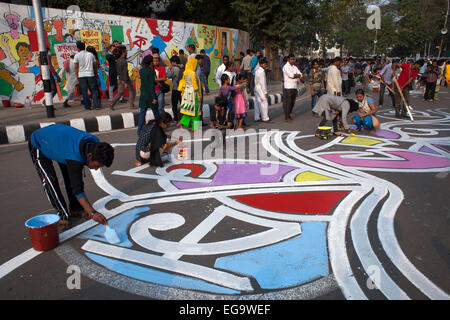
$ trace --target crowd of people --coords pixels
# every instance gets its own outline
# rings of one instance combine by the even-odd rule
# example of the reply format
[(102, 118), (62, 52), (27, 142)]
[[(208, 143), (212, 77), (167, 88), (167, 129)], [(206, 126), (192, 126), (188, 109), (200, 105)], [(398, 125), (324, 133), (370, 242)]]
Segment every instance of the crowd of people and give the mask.
[[(149, 132), (147, 126), (161, 129), (165, 124), (176, 123), (178, 127), (194, 131), (199, 130), (201, 125), (208, 125), (203, 119), (203, 97), (210, 94), (208, 82), (213, 71), (213, 79), (220, 88), (210, 109), (209, 128), (242, 130), (247, 125), (245, 120), (248, 113), (250, 96), (254, 98), (254, 120), (273, 124), (269, 116), (267, 80), (266, 75), (270, 65), (260, 50), (247, 50), (246, 54), (242, 52), (236, 60), (225, 55), (217, 69), (211, 71), (211, 60), (202, 49), (198, 54), (195, 45), (188, 45), (186, 54), (181, 50), (171, 57), (169, 65), (164, 63), (157, 48), (152, 47), (141, 54), (142, 61), (139, 71), (141, 94), (135, 107), (135, 91), (128, 72), (127, 47), (114, 40), (105, 56), (108, 63), (109, 81), (108, 104), (112, 111), (119, 101), (125, 101), (124, 94), (128, 90), (128, 104), (131, 109), (140, 108), (137, 135), (145, 141), (156, 135)], [(283, 88), (283, 102), (284, 120), (288, 123), (293, 121), (292, 114), (298, 92), (300, 81), (310, 87), (312, 116), (322, 118), (318, 126), (324, 126), (328, 121), (332, 121), (334, 134), (351, 133), (347, 117), (352, 111), (357, 113), (352, 119), (357, 131), (366, 129), (372, 132), (380, 127), (376, 113), (385, 103), (385, 92), (388, 92), (397, 118), (408, 117), (409, 95), (414, 82), (416, 89), (424, 88), (423, 100), (431, 102), (438, 99), (438, 92), (441, 84), (447, 86), (450, 82), (450, 65), (447, 60), (422, 60), (375, 58), (362, 59), (353, 57), (328, 59), (298, 59), (291, 54), (280, 59)], [(69, 107), (69, 100), (73, 99), (76, 85), (80, 88), (85, 109), (101, 109), (101, 101), (98, 54), (92, 46), (85, 47), (83, 42), (77, 41), (78, 53), (72, 56), (63, 66), (66, 71), (68, 96), (62, 105)], [(154, 162), (145, 148), (143, 157), (137, 151), (137, 162), (141, 164), (147, 162)], [(165, 94), (171, 92), (172, 116), (165, 112)], [(153, 113), (153, 121), (145, 123), (148, 111)], [(371, 91), (378, 95), (378, 106), (372, 96), (366, 94)], [(172, 87), (168, 85), (167, 79), (171, 81)], [(161, 131), (157, 136), (162, 137)]]
[[(284, 97), (283, 102), (284, 120), (288, 123), (293, 121), (292, 115), (300, 81), (310, 88), (312, 117), (322, 118), (317, 127), (322, 128), (331, 121), (334, 134), (339, 135), (364, 130), (373, 132), (381, 126), (376, 111), (384, 107), (384, 97), (387, 89), (397, 118), (408, 117), (409, 95), (414, 83), (416, 90), (424, 90), (423, 100), (430, 102), (437, 100), (440, 86), (448, 86), (450, 82), (450, 64), (445, 60), (374, 59), (344, 58), (306, 60), (297, 58), (292, 54), (280, 59)], [(125, 90), (129, 92), (128, 101), (130, 109), (140, 108), (136, 148), (136, 165), (147, 163), (156, 166), (163, 166), (165, 161), (169, 160), (169, 150), (182, 142), (182, 138), (171, 142), (166, 130), (175, 122), (179, 128), (195, 131), (208, 124), (203, 121), (203, 97), (210, 94), (208, 83), (211, 71), (211, 61), (203, 49), (197, 54), (195, 45), (188, 45), (186, 54), (182, 51), (171, 57), (169, 66), (164, 65), (157, 48), (152, 48), (141, 54), (142, 62), (139, 72), (141, 91), (137, 107), (135, 103), (135, 91), (128, 72), (127, 48), (114, 40), (106, 57), (109, 69), (109, 107), (112, 111), (118, 102), (124, 99)], [(62, 218), (61, 225), (65, 226), (69, 216), (89, 217), (102, 224), (107, 224), (106, 218), (94, 210), (84, 193), (82, 179), (82, 168), (86, 165), (92, 169), (110, 166), (114, 159), (114, 150), (109, 144), (100, 142), (98, 138), (90, 134), (68, 126), (56, 124), (38, 130), (33, 133), (29, 142), (29, 151), (37, 171), (43, 182), (44, 189), (52, 205)], [(221, 130), (231, 129), (243, 130), (248, 113), (250, 96), (254, 97), (254, 120), (269, 123), (267, 79), (265, 75), (270, 66), (261, 51), (248, 50), (247, 54), (241, 53), (239, 60), (224, 56), (212, 79), (220, 86), (210, 110), (209, 127)], [(78, 52), (63, 65), (67, 75), (66, 87), (68, 94), (63, 107), (70, 107), (68, 102), (75, 97), (75, 89), (78, 84), (82, 94), (84, 107), (88, 110), (101, 108), (101, 95), (99, 91), (99, 58), (95, 49), (78, 40), (77, 45)], [(62, 171), (69, 202), (68, 207), (62, 195), (52, 161), (58, 162)], [(165, 111), (165, 94), (171, 91), (172, 116)], [(367, 94), (370, 90), (376, 94), (379, 90), (378, 107), (374, 98)], [(145, 123), (148, 111), (153, 112), (154, 120)], [(59, 79), (49, 67), (54, 81)], [(349, 119), (357, 129), (351, 130)], [(172, 88), (166, 83), (171, 80)], [(318, 129), (316, 135), (321, 136)]]

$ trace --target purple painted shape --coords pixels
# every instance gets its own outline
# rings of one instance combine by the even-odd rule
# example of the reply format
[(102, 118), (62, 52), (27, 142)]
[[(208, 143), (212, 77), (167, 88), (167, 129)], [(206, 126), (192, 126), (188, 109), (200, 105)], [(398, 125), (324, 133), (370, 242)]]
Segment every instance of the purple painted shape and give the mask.
[(432, 145), (448, 153), (450, 153), (450, 145), (440, 145), (434, 144)]
[(432, 149), (426, 146), (424, 146), (418, 151), (426, 153), (437, 154), (439, 155), (439, 153)]
[(230, 185), (241, 184), (264, 183), (270, 183), (279, 182), (286, 173), (295, 169), (295, 167), (280, 165), (275, 165), (271, 168), (271, 164), (245, 163), (225, 163), (221, 164), (218, 164), (218, 169), (211, 183), (173, 182), (177, 188), (183, 189), (187, 189), (208, 187)]
[(387, 153), (404, 158), (406, 160), (375, 160), (353, 159), (347, 157), (355, 153), (324, 154), (320, 156), (333, 162), (343, 165), (356, 167), (379, 168), (406, 169), (423, 169), (442, 168), (450, 166), (450, 159), (420, 154), (412, 152), (402, 151), (395, 152), (391, 151)]
[(401, 136), (394, 132), (386, 130), (382, 130), (381, 128), (381, 130), (377, 130), (375, 133), (376, 136), (385, 138), (390, 139), (397, 139)]

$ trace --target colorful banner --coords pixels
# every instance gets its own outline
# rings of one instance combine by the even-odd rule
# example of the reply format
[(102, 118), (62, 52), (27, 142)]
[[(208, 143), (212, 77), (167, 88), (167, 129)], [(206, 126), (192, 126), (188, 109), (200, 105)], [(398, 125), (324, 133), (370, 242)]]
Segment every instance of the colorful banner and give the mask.
[(56, 44), (54, 47), (59, 66), (61, 67), (64, 65), (64, 61), (68, 60), (69, 59), (71, 54), (76, 54), (77, 52), (77, 48), (75, 43), (62, 43), (60, 44)]
[(94, 47), (96, 51), (101, 51), (102, 49), (102, 35), (100, 31), (98, 30), (81, 30), (80, 35), (81, 33), (81, 40), (85, 43), (86, 47), (90, 46)]

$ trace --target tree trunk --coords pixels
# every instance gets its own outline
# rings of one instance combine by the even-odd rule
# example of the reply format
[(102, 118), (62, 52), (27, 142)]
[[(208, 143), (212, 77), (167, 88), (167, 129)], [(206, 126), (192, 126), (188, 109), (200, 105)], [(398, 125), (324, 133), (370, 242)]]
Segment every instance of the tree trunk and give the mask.
[(277, 47), (272, 40), (264, 39), (264, 45), (266, 53), (266, 57), (268, 61), (269, 65), (269, 68), (271, 71), (269, 75), (269, 79), (273, 81), (281, 81), (282, 77), (281, 78), (280, 60)]

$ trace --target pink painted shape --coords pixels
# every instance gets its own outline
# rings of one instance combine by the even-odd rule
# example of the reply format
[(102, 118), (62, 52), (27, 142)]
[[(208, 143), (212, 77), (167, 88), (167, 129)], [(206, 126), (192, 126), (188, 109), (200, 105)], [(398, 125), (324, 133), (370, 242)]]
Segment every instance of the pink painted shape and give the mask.
[(439, 155), (439, 153), (430, 148), (426, 146), (423, 146), (419, 151), (421, 152), (435, 154)]
[(343, 158), (343, 156), (350, 156), (356, 153), (348, 153), (326, 154), (321, 155), (321, 157), (333, 162), (343, 165), (356, 167), (379, 168), (406, 169), (423, 169), (442, 168), (450, 166), (450, 159), (415, 153), (414, 152), (400, 151), (395, 152), (391, 151), (387, 153), (404, 158), (406, 160), (367, 160), (361, 159)]
[(381, 130), (377, 130), (375, 133), (376, 136), (385, 138), (390, 139), (396, 139), (400, 138), (400, 135), (394, 132), (387, 130), (379, 129)]

